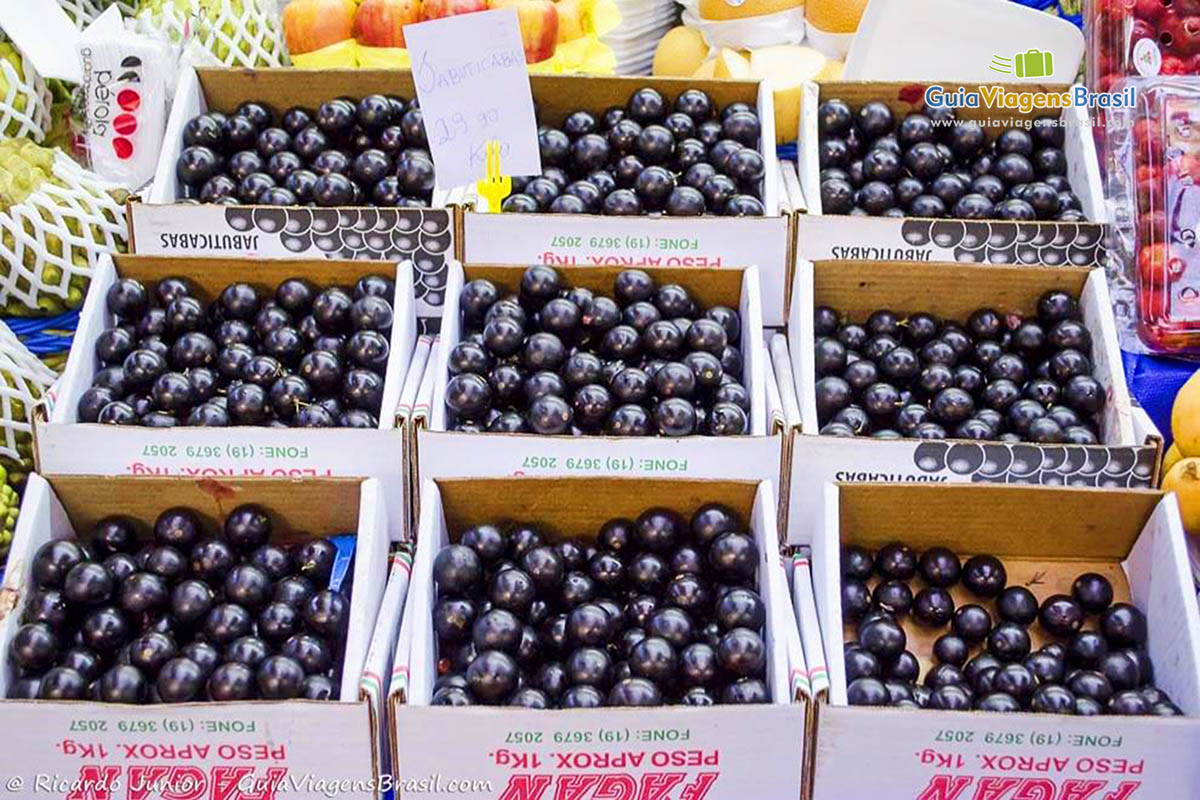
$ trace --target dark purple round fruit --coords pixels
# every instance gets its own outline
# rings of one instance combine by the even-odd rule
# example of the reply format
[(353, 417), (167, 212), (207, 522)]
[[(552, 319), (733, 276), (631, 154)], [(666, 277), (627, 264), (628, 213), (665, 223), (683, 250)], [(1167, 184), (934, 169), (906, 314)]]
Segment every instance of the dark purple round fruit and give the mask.
[(1069, 638), (1080, 630), (1085, 620), (1085, 615), (1082, 607), (1069, 596), (1061, 594), (1051, 596), (1044, 600), (1039, 610), (1039, 621), (1043, 629), (1052, 636), (1059, 638)]
[(991, 598), (998, 596), (1007, 584), (1007, 573), (1001, 561), (993, 556), (985, 555), (975, 555), (964, 564), (962, 572), (962, 580), (964, 587), (977, 596)]
[(1024, 587), (1018, 586), (1009, 586), (1002, 591), (996, 601), (997, 611), (1001, 619), (1024, 626), (1030, 625), (1038, 617), (1038, 602), (1034, 594)]

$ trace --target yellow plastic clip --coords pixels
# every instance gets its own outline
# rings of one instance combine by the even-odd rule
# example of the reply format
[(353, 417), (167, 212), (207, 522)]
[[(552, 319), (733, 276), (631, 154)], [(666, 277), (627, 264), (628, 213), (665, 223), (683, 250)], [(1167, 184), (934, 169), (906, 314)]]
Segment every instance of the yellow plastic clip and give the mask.
[(488, 200), (488, 213), (496, 213), (500, 211), (502, 201), (511, 194), (512, 188), (510, 176), (501, 174), (500, 158), (500, 144), (498, 140), (490, 140), (486, 145), (486, 178), (476, 182), (477, 193)]

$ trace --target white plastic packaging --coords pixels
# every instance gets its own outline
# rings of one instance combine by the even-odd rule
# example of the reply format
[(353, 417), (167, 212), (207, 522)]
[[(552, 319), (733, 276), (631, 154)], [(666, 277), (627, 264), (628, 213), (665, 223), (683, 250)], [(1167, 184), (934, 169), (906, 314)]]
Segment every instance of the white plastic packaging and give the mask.
[(136, 189), (152, 180), (165, 133), (169, 80), (175, 74), (174, 54), (164, 41), (127, 32), (124, 28), (96, 24), (85, 31), (77, 46), (83, 76), (79, 95), (84, 98), (83, 135), (90, 168), (100, 177)]

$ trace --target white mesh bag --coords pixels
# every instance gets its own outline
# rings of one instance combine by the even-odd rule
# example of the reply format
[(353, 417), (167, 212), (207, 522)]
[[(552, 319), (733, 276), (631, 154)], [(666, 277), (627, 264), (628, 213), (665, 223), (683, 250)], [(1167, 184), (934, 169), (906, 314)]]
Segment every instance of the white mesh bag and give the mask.
[(17, 485), (23, 483), (24, 477), (32, 468), (33, 460), (31, 415), (35, 406), (43, 397), (57, 378), (56, 374), (35, 355), (29, 351), (8, 326), (0, 322), (0, 461), (8, 470), (9, 481)]
[(138, 0), (58, 0), (59, 5), (75, 23), (80, 29), (84, 28), (110, 6), (116, 5), (124, 16), (132, 16), (138, 12)]
[(34, 69), (32, 63), (21, 54), (12, 43), (0, 34), (0, 135), (8, 137), (27, 137), (39, 142), (43, 140), (51, 125), (51, 94), (40, 75)]
[(138, 15), (138, 29), (145, 32), (165, 34), (172, 43), (185, 46), (192, 42), (214, 56), (222, 65), (239, 67), (273, 67), (286, 66), (290, 63), (282, 32), (281, 18), (276, 4), (271, 0), (149, 0)]
[(16, 316), (40, 316), (80, 307), (97, 260), (105, 253), (122, 252), (126, 249), (127, 235), (124, 201), (127, 193), (115, 184), (106, 182), (82, 167), (60, 151), (40, 147), (27, 140), (0, 140), (0, 307), (4, 314)]

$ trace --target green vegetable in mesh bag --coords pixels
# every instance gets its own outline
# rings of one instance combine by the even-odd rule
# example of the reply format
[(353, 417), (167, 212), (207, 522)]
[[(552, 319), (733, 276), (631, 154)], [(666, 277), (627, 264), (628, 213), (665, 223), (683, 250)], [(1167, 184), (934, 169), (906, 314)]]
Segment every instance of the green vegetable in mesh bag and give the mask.
[(137, 13), (139, 5), (138, 0), (57, 0), (59, 5), (67, 14), (79, 29), (83, 29), (104, 11), (111, 6), (116, 5), (124, 16), (132, 16)]
[(0, 474), (3, 474), (3, 483), (0, 487), (0, 568), (1, 570), (8, 557), (18, 516), (20, 503), (20, 497), (17, 491), (8, 481), (7, 471), (0, 467)]
[(286, 66), (289, 62), (278, 9), (272, 0), (144, 0), (138, 19), (140, 30), (165, 33), (172, 42), (183, 45), (194, 43), (227, 66), (254, 67)]
[(41, 147), (27, 139), (0, 140), (0, 307), (4, 314), (15, 316), (42, 316), (80, 307), (97, 260), (106, 253), (124, 252), (128, 243), (124, 203), (128, 192), (84, 169), (60, 151)]
[(30, 63), (7, 38), (0, 34), (0, 135), (7, 137), (28, 137), (41, 142), (51, 125), (51, 112), (52, 96), (45, 83)]
[(11, 524), (15, 522), (17, 500), (15, 489), (22, 488), (34, 464), (32, 415), (35, 407), (57, 378), (56, 374), (25, 346), (9, 327), (0, 322), (0, 527), (4, 528), (0, 536), (0, 553), (7, 548), (6, 534), (11, 534)]

